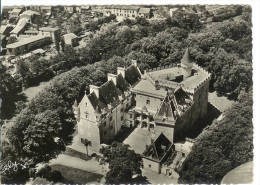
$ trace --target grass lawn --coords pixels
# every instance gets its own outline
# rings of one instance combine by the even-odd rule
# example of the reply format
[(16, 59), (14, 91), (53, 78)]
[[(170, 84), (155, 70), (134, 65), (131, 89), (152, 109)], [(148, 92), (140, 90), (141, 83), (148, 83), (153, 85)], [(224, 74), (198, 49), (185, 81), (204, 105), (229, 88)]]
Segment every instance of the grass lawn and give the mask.
[(28, 101), (29, 101), (33, 98), (43, 89), (51, 83), (50, 81), (46, 82), (42, 82), (37, 86), (30, 87), (24, 90), (23, 93), (28, 97)]
[(62, 165), (57, 164), (51, 166), (52, 170), (55, 170), (60, 171), (64, 179), (62, 183), (69, 184), (80, 184), (93, 183), (98, 184), (103, 176), (99, 174), (94, 173), (85, 171), (83, 170), (70, 167), (69, 167)]

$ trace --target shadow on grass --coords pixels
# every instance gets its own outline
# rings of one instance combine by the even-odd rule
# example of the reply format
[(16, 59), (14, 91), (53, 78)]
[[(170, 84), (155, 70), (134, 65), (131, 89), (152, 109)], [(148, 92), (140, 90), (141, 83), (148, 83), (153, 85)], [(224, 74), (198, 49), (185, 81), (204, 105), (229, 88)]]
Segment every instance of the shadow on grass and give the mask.
[(60, 172), (63, 178), (62, 183), (67, 184), (78, 184), (95, 183), (100, 182), (103, 176), (102, 175), (91, 172), (88, 172), (80, 169), (69, 167), (62, 165), (53, 165), (51, 166), (52, 170), (56, 170)]

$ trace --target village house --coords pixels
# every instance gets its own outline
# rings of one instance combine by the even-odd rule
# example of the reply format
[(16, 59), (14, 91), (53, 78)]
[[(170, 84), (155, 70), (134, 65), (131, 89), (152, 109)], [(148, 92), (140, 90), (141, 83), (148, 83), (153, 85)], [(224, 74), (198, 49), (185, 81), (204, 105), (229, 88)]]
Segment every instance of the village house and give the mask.
[(11, 36), (13, 36), (17, 37), (25, 31), (27, 26), (29, 25), (28, 19), (26, 18), (23, 18), (19, 19), (19, 20), (15, 27), (10, 33)]
[(109, 6), (104, 9), (105, 15), (108, 16), (112, 14), (117, 16), (118, 17), (132, 18), (136, 18), (138, 15), (139, 7), (131, 6)]
[(29, 10), (24, 11), (21, 15), (20, 13), (20, 17), (19, 15), (20, 19), (25, 19), (29, 20), (27, 22), (34, 24), (36, 23), (37, 19), (41, 18), (40, 17), (40, 13), (35, 11)]
[(69, 13), (75, 13), (76, 11), (76, 7), (74, 6), (64, 6), (64, 11), (65, 11)]
[[(91, 153), (98, 153), (103, 144), (109, 144), (114, 138), (122, 126), (131, 127), (136, 127), (132, 133), (125, 139), (124, 143), (129, 145), (137, 153), (141, 154), (145, 162), (145, 166), (155, 171), (160, 173), (162, 168), (164, 173), (168, 173), (169, 167), (163, 163), (175, 148), (174, 143), (175, 140), (185, 138), (190, 129), (199, 119), (204, 118), (207, 114), (209, 82), (211, 75), (206, 71), (193, 62), (187, 49), (180, 63), (176, 65), (172, 64), (145, 71), (142, 75), (135, 60), (128, 68), (117, 67), (117, 74), (108, 74), (108, 81), (100, 87), (89, 85), (90, 93), (85, 95), (79, 103), (75, 102), (73, 106), (74, 113), (77, 120), (77, 128), (79, 137), (83, 143), (86, 140), (90, 141), (89, 149)], [(182, 157), (185, 153), (178, 151), (177, 157)], [(156, 144), (156, 148), (150, 147)], [(156, 152), (160, 151), (160, 155)]]
[(148, 19), (151, 18), (152, 15), (151, 8), (140, 8), (138, 12), (138, 16), (144, 18)]
[(55, 40), (59, 40), (60, 38), (61, 30), (58, 28), (46, 27), (42, 27), (40, 28), (39, 29), (39, 35), (44, 36), (52, 37), (51, 38), (53, 43), (54, 42), (55, 44)]
[(20, 14), (25, 10), (21, 8), (14, 8), (13, 10), (9, 12), (9, 19), (12, 18), (18, 18)]
[(7, 53), (10, 55), (18, 55), (27, 53), (32, 50), (36, 49), (49, 44), (51, 43), (51, 37), (49, 37), (37, 35), (37, 36), (27, 38), (11, 44), (9, 44), (6, 46), (7, 50)]
[(78, 40), (79, 41), (78, 35), (77, 37), (74, 33), (69, 33), (64, 35), (63, 34), (62, 38), (64, 42), (65, 45), (69, 45), (73, 47), (77, 46), (79, 44)]

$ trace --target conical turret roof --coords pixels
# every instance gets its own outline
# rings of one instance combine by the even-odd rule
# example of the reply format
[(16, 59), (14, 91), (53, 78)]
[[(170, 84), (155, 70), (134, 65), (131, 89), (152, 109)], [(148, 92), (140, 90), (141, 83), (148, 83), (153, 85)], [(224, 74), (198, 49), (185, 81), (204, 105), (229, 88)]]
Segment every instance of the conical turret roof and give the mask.
[(183, 54), (183, 58), (181, 60), (181, 64), (183, 64), (187, 66), (192, 66), (192, 62), (193, 62), (190, 55), (189, 48), (187, 48), (184, 55)]

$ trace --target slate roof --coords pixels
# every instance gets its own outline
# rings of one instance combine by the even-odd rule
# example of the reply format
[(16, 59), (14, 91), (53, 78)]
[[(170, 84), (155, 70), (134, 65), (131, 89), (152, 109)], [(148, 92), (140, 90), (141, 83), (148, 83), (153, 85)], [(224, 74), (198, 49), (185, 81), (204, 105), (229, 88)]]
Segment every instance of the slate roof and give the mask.
[(129, 82), (136, 83), (136, 80), (138, 80), (140, 75), (139, 72), (137, 75), (136, 71), (138, 72), (137, 68), (136, 70), (133, 68), (136, 68), (133, 64), (126, 69), (126, 71), (129, 71), (129, 74), (125, 74), (126, 79), (123, 78), (122, 74), (118, 74), (116, 77), (116, 86), (112, 80), (108, 81), (99, 87), (99, 97), (98, 99), (94, 92), (88, 95), (88, 97), (95, 110), (99, 113), (108, 109), (108, 105), (112, 106), (110, 107), (115, 107), (120, 101), (120, 96), (124, 98), (125, 97), (124, 92), (126, 92), (129, 90), (131, 83)]
[(165, 155), (167, 152), (171, 147), (173, 145), (162, 132), (157, 138), (148, 148), (143, 154), (144, 156), (157, 161), (159, 162), (165, 158)]
[(141, 75), (138, 70), (134, 65), (132, 65), (128, 67), (125, 72), (125, 79), (132, 85), (136, 83), (141, 77)]
[(184, 55), (183, 56), (182, 60), (181, 58), (181, 63), (187, 66), (191, 66), (190, 67), (192, 66), (192, 62), (193, 62), (190, 55), (189, 50), (189, 48), (187, 48)]

